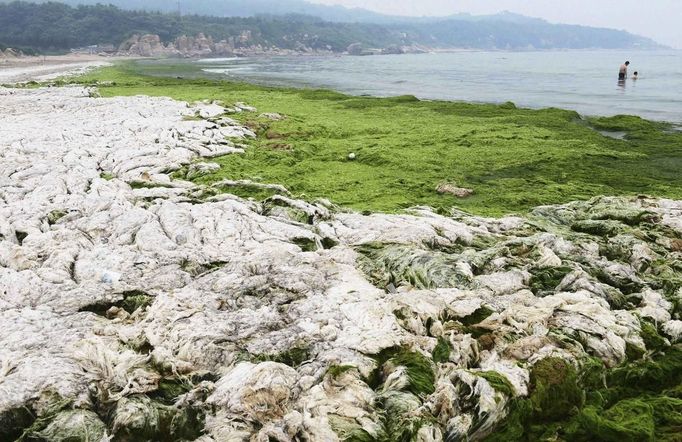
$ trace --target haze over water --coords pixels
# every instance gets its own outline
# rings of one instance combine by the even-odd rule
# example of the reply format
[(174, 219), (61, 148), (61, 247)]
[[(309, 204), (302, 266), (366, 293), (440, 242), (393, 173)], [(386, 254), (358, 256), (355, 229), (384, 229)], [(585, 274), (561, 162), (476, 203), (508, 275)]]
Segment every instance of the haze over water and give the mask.
[[(409, 94), (426, 99), (442, 99), (478, 102), (513, 102), (518, 106), (537, 108), (546, 107), (557, 107), (575, 110), (585, 115), (633, 114), (651, 119), (682, 123), (682, 51), (627, 52), (611, 51), (487, 52), (467, 52), (357, 57), (281, 57), (201, 60), (194, 63), (208, 75), (253, 81), (273, 85), (325, 87), (348, 93), (384, 96)], [(628, 80), (623, 88), (617, 84), (618, 67), (627, 59), (631, 61), (630, 72), (639, 71), (641, 77), (638, 81)]]

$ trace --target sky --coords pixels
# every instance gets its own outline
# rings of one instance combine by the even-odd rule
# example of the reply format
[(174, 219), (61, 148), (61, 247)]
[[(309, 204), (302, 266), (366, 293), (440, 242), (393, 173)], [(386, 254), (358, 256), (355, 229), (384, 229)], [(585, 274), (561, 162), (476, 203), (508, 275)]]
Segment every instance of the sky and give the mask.
[(682, 0), (308, 0), (315, 3), (343, 5), (349, 7), (360, 7), (388, 14), (422, 16), (448, 15), (463, 12), (474, 14), (490, 14), (503, 11), (509, 11), (529, 16), (543, 18), (555, 23), (577, 24), (627, 30), (627, 31), (652, 38), (662, 43), (682, 50)]

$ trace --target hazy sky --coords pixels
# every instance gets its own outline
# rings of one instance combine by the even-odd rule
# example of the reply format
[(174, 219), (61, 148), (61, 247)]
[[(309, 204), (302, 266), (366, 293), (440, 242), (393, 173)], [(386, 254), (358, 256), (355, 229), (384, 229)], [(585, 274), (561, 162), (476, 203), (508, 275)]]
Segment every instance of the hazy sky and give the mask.
[(682, 0), (309, 0), (316, 3), (344, 5), (350, 7), (361, 7), (385, 13), (405, 15), (446, 15), (462, 12), (468, 12), (474, 14), (488, 14), (506, 10), (530, 16), (539, 17), (555, 22), (625, 29), (631, 32), (653, 38), (661, 43), (682, 49)]

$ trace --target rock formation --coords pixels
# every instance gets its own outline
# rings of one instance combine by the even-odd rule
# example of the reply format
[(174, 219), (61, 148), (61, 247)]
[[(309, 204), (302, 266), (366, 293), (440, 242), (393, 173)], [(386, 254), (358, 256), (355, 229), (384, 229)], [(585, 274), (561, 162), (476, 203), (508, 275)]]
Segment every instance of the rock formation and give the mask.
[[(535, 209), (528, 217), (482, 218), (455, 211), (447, 217), (418, 207), (401, 214), (362, 214), (341, 210), (326, 201), (309, 202), (292, 199), (280, 185), (231, 181), (228, 186), (268, 185), (282, 193), (260, 203), (224, 193), (226, 184), (202, 187), (176, 178), (183, 175), (211, 173), (216, 167), (199, 159), (244, 152), (240, 140), (255, 135), (226, 116), (221, 104), (189, 105), (164, 98), (135, 97), (100, 99), (93, 90), (78, 88), (44, 89), (0, 89), (0, 329), (0, 440), (11, 439), (25, 433), (31, 438), (54, 440), (106, 439), (183, 440), (327, 441), (342, 440), (481, 440), (510, 412), (517, 399), (540, 394), (540, 369), (570, 377), (589, 362), (611, 367), (681, 339), (679, 270), (674, 263), (682, 251), (682, 202), (647, 198), (605, 198)], [(583, 397), (568, 389), (562, 400), (569, 411)], [(131, 46), (158, 47), (156, 39), (138, 39)]]
[(0, 60), (13, 60), (21, 57), (24, 55), (21, 51), (15, 50), (11, 48), (8, 48), (4, 50), (5, 51), (0, 50)]
[(241, 52), (237, 48), (238, 43), (239, 44), (249, 47), (250, 38), (250, 34), (243, 35), (236, 39), (233, 37), (227, 40), (222, 40), (215, 43), (211, 36), (207, 37), (201, 33), (196, 36), (181, 36), (175, 39), (175, 41), (164, 44), (158, 35), (134, 35), (119, 46), (118, 53), (122, 55), (127, 55), (151, 57), (162, 57), (166, 56), (187, 57), (231, 56)]

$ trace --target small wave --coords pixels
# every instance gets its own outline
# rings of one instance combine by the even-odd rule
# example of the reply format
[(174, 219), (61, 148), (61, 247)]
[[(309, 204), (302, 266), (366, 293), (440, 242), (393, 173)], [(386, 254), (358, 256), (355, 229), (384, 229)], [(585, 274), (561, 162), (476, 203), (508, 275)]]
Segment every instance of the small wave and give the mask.
[(225, 75), (229, 74), (229, 69), (208, 68), (207, 68), (202, 69), (203, 72), (212, 73), (225, 74)]

